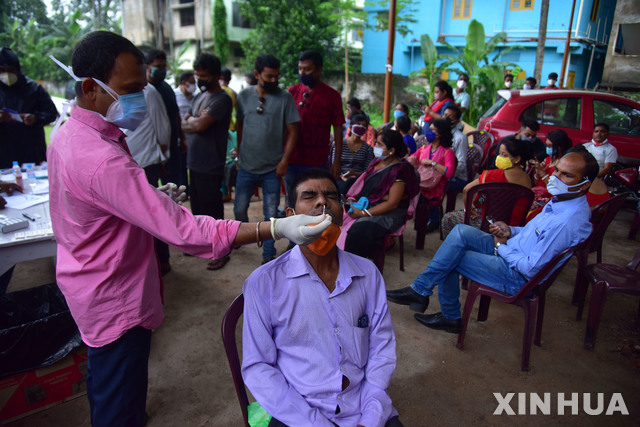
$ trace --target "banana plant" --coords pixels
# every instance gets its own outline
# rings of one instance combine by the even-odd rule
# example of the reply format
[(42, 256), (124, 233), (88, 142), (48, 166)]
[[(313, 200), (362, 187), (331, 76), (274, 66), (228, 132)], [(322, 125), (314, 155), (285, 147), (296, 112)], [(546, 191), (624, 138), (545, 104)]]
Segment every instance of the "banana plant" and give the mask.
[(434, 43), (428, 34), (423, 34), (421, 37), (421, 53), (425, 63), (425, 67), (409, 74), (410, 77), (422, 76), (427, 78), (428, 82), (429, 92), (425, 87), (418, 85), (409, 85), (403, 90), (422, 95), (427, 102), (431, 102), (433, 98), (434, 88), (435, 83), (439, 80), (442, 73), (452, 62), (447, 58), (440, 65), (436, 65), (439, 59), (438, 51)]

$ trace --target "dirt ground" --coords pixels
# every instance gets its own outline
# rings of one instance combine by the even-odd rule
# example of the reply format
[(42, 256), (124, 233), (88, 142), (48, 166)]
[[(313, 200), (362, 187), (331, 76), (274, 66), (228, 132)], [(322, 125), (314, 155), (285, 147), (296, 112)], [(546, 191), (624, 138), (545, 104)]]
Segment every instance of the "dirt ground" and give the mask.
[[(519, 308), (493, 302), (488, 321), (480, 323), (475, 320), (477, 304), (469, 324), (464, 352), (455, 347), (457, 335), (428, 329), (416, 322), (407, 306), (390, 305), (397, 341), (397, 368), (388, 391), (405, 426), (448, 425), (564, 425), (587, 426), (612, 425), (640, 425), (640, 328), (637, 321), (638, 297), (615, 295), (607, 302), (594, 352), (583, 349), (586, 315), (581, 322), (575, 321), (576, 308), (570, 304), (577, 263), (573, 258), (548, 293), (541, 347), (532, 346), (530, 372), (520, 372), (523, 315)], [(242, 426), (242, 418), (222, 344), (220, 329), (222, 317), (229, 304), (241, 291), (244, 279), (261, 263), (261, 250), (253, 244), (233, 252), (231, 260), (221, 271), (206, 271), (206, 260), (186, 256), (175, 250), (171, 251), (173, 271), (165, 276), (165, 322), (153, 333), (148, 398), (149, 427), (180, 426)], [(384, 275), (388, 290), (398, 288), (411, 282), (426, 266), (440, 243), (437, 233), (429, 233), (424, 251), (415, 250), (415, 234), (410, 224), (405, 232), (405, 272), (399, 271), (399, 251), (397, 245), (387, 253)], [(8, 424), (15, 427), (90, 426), (87, 397), (80, 397)], [(604, 262), (626, 264), (640, 244), (626, 239), (634, 212), (627, 208), (620, 212), (605, 237)], [(539, 393), (550, 393), (551, 415), (492, 415), (499, 404), (493, 393), (516, 393), (510, 404), (515, 413), (519, 412), (517, 393)], [(9, 291), (52, 282), (55, 276), (51, 258), (18, 264)], [(558, 393), (564, 393), (568, 401), (570, 393), (578, 393), (578, 414), (558, 415)], [(610, 416), (604, 414), (614, 393), (620, 393), (630, 415), (621, 415), (619, 411)], [(590, 393), (590, 407), (597, 407), (597, 393), (603, 393), (604, 409), (601, 415), (591, 416), (585, 414), (583, 399), (584, 393)], [(255, 197), (250, 209), (250, 219), (259, 220), (262, 200)], [(428, 313), (439, 311), (438, 298), (432, 298)], [(224, 204), (226, 217), (233, 218), (232, 202)], [(286, 248), (287, 242), (276, 242), (279, 254)], [(462, 304), (467, 292), (462, 291)], [(528, 413), (528, 405), (521, 412)]]

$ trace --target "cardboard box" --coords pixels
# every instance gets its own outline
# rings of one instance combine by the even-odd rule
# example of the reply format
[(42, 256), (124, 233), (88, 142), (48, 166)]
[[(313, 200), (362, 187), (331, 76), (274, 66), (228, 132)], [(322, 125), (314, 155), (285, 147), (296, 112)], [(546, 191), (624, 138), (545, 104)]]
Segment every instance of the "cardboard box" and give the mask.
[(58, 362), (52, 365), (9, 377), (0, 380), (0, 423), (8, 422), (86, 394), (87, 356), (87, 347), (82, 347)]

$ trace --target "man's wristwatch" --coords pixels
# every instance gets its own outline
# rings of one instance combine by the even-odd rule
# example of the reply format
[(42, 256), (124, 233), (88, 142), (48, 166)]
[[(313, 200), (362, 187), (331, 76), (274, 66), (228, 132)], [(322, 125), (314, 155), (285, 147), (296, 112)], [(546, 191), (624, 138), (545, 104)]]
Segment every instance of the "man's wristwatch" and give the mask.
[(434, 168), (437, 164), (437, 162), (436, 161), (432, 161), (431, 164)]
[(494, 255), (498, 256), (499, 255), (498, 250), (499, 246), (500, 248), (501, 243), (499, 242), (497, 242), (494, 247)]

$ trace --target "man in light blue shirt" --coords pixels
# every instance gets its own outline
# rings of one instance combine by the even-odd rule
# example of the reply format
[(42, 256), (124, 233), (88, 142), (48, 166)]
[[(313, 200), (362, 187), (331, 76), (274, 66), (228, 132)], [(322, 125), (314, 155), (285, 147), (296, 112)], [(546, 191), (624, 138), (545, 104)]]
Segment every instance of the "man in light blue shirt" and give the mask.
[(457, 225), (439, 249), (425, 271), (418, 276), (411, 286), (387, 292), (387, 299), (398, 304), (409, 305), (413, 310), (424, 312), (435, 287), (439, 285), (438, 295), (442, 312), (427, 315), (415, 314), (416, 320), (428, 327), (458, 334), (460, 328), (459, 273), (472, 280), (510, 294), (515, 294), (556, 255), (565, 249), (576, 245), (588, 238), (592, 230), (590, 209), (586, 200), (586, 193), (598, 173), (598, 164), (594, 157), (586, 151), (569, 152), (559, 161), (547, 187), (548, 191), (555, 196), (545, 207), (543, 211), (524, 227), (509, 227), (502, 221), (490, 226), (490, 234), (466, 225)]

